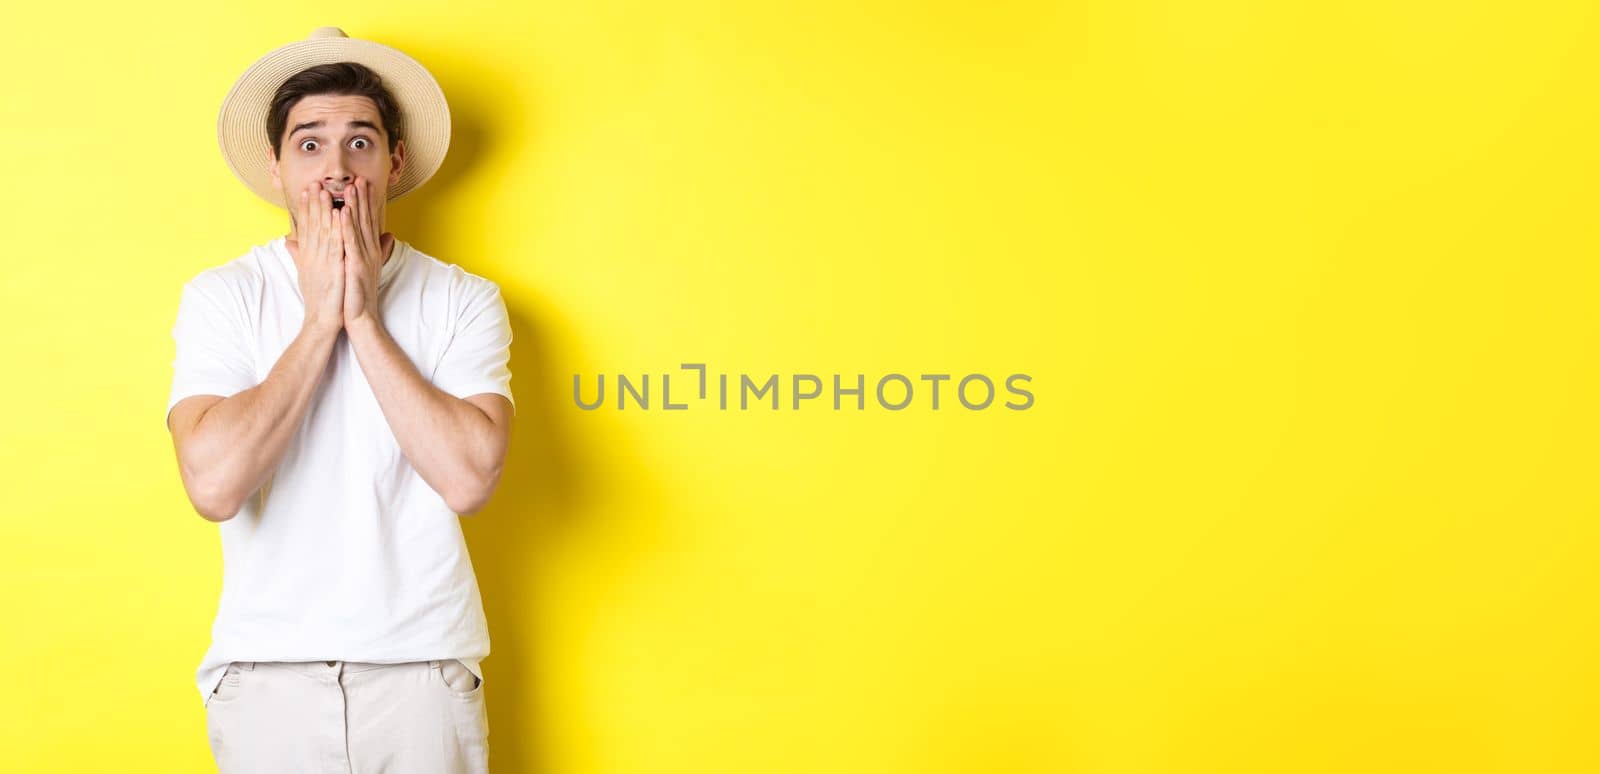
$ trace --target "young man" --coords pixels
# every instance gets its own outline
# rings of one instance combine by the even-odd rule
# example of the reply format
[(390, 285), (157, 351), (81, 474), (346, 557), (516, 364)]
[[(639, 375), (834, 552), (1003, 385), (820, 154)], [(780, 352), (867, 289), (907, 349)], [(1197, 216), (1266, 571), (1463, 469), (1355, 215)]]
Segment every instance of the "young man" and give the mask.
[(197, 512), (220, 527), (224, 562), (223, 588), (209, 646), (197, 674), (213, 752), (222, 773), (308, 771), (487, 772), (487, 720), (480, 663), (490, 652), (486, 619), (458, 517), (481, 509), (499, 482), (514, 412), (508, 364), (511, 329), (497, 284), (425, 254), (385, 230), (385, 202), (423, 184), (441, 164), (449, 141), (449, 112), (437, 83), (420, 64), (391, 48), (322, 27), (311, 38), (272, 51), (245, 72), (223, 103), (218, 136), (231, 168), (253, 191), (290, 212), (290, 232), (185, 283), (173, 332), (177, 348), (167, 414), (184, 486)]

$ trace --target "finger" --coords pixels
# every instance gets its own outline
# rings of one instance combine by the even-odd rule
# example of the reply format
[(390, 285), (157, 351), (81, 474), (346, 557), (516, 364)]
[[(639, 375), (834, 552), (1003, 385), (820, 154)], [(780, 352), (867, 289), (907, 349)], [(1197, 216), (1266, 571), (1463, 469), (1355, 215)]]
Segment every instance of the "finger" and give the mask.
[(305, 221), (305, 190), (296, 193), (288, 203), (292, 225), (291, 234), (295, 243), (291, 248), (291, 253), (296, 252), (299, 246), (299, 241), (303, 236), (303, 232)]
[(346, 205), (343, 209), (339, 210), (338, 218), (341, 231), (341, 242), (346, 258), (360, 255), (360, 247), (358, 241), (358, 235), (351, 212), (352, 205), (351, 199), (347, 198)]
[(332, 207), (333, 195), (324, 188), (321, 193), (322, 207), (322, 215), (323, 222), (328, 230), (326, 245), (329, 251), (329, 255), (337, 255), (342, 246), (339, 243), (340, 224), (335, 216), (336, 211)]
[(328, 189), (317, 186), (317, 225), (321, 228), (317, 230), (317, 237), (322, 240), (322, 249), (328, 248), (328, 233), (333, 232), (333, 193), (328, 193)]
[(345, 276), (349, 287), (353, 290), (358, 290), (362, 284), (362, 274), (365, 269), (359, 249), (353, 245), (355, 228), (352, 219), (347, 225), (345, 238), (347, 246), (344, 255), (343, 269), (341, 273)]
[(383, 195), (378, 197), (374, 204), (373, 229), (374, 236), (381, 237), (384, 230), (387, 202), (387, 196)]
[(381, 248), (379, 221), (379, 208), (382, 203), (373, 199), (373, 188), (369, 181), (364, 181), (363, 193), (364, 213), (367, 225), (367, 231), (371, 246), (380, 264), (383, 259), (383, 252)]
[(317, 186), (306, 186), (306, 233), (301, 234), (301, 245), (317, 246), (317, 230), (323, 226), (317, 223)]
[(336, 265), (332, 267), (331, 280), (332, 287), (331, 294), (341, 299), (340, 304), (341, 309), (344, 305), (342, 300), (346, 292), (347, 282), (346, 284), (344, 272), (341, 266)]
[(321, 218), (324, 228), (324, 246), (328, 244), (332, 238), (331, 234), (337, 233), (338, 222), (336, 216), (337, 212), (333, 206), (333, 194), (325, 190), (321, 194), (322, 203)]
[(353, 183), (351, 190), (352, 195), (356, 204), (350, 218), (352, 243), (357, 247), (364, 260), (370, 260), (370, 243), (368, 238), (366, 222), (367, 198), (363, 179), (357, 178)]
[(358, 177), (353, 180), (348, 192), (346, 208), (354, 210), (350, 221), (359, 237), (364, 236), (361, 232), (363, 228), (365, 204), (363, 194), (362, 178)]
[(381, 204), (380, 197), (374, 193), (375, 189), (370, 180), (364, 181), (363, 194), (364, 209), (369, 243), (377, 264), (381, 266), (384, 260), (384, 252), (382, 248), (378, 223), (378, 214)]
[(307, 244), (311, 229), (310, 212), (310, 203), (311, 190), (309, 185), (300, 190), (300, 196), (297, 240), (299, 247), (303, 250)]
[(338, 260), (343, 248), (342, 239), (343, 228), (340, 220), (332, 214), (335, 212), (331, 209), (331, 196), (324, 194), (324, 200), (328, 202), (329, 207), (325, 212), (325, 216), (328, 222), (328, 228), (327, 239), (324, 246), (326, 257), (332, 260)]

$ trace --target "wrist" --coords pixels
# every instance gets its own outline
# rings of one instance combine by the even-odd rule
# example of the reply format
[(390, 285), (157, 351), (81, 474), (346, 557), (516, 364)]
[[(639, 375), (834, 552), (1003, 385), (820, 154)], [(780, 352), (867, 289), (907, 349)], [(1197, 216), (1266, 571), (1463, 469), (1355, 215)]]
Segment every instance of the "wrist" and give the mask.
[(330, 320), (312, 316), (308, 316), (303, 320), (302, 331), (318, 338), (332, 338), (337, 336), (343, 326), (342, 321), (337, 319)]
[(345, 321), (344, 326), (352, 337), (369, 337), (382, 333), (383, 327), (380, 320), (373, 313), (365, 313), (358, 317)]

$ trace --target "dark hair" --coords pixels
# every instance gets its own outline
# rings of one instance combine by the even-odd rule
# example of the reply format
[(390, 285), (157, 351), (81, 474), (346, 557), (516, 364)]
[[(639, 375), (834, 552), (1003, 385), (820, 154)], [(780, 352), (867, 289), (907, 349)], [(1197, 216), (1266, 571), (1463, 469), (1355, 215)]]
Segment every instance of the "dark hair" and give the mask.
[(290, 110), (304, 97), (325, 94), (369, 97), (375, 105), (388, 139), (389, 152), (393, 154), (397, 142), (402, 139), (402, 117), (397, 103), (375, 71), (356, 62), (338, 62), (313, 66), (293, 75), (278, 88), (270, 104), (267, 117), (267, 133), (272, 142), (274, 157), (281, 158), (281, 146)]

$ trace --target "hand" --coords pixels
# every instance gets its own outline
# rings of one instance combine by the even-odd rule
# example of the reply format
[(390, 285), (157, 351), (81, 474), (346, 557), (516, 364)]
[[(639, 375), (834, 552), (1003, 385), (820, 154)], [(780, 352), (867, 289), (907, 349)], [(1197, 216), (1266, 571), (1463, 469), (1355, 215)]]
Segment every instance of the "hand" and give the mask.
[(346, 326), (366, 318), (381, 324), (379, 297), (379, 279), (382, 266), (394, 240), (393, 234), (380, 231), (383, 220), (385, 203), (374, 199), (369, 181), (357, 176), (347, 188), (345, 206), (337, 211), (342, 228), (345, 279), (344, 284), (343, 319)]
[(304, 326), (336, 332), (343, 326), (346, 279), (344, 265), (344, 240), (341, 221), (333, 216), (332, 196), (318, 184), (312, 183), (300, 192), (298, 205), (297, 238), (286, 240), (286, 245), (296, 263), (299, 284), (304, 305)]

